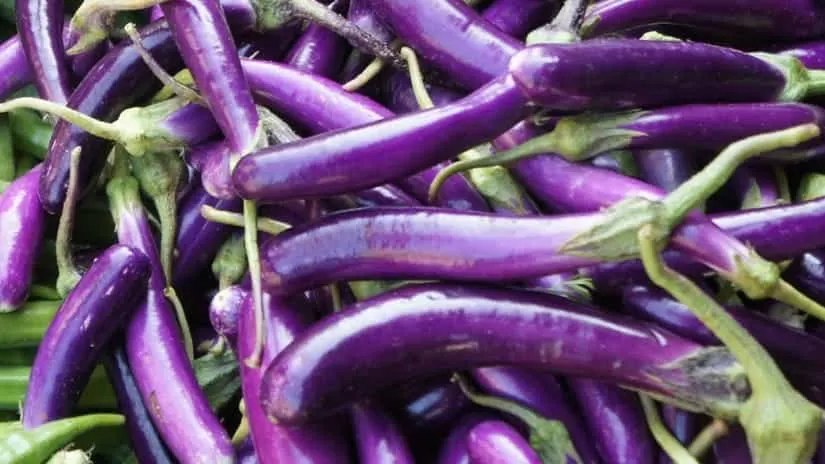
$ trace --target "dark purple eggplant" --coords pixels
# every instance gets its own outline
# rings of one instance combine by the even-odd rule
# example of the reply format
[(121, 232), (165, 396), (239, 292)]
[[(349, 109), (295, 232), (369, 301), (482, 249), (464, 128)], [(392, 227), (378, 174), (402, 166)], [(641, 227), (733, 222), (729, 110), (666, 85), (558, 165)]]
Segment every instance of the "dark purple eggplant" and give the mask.
[(472, 460), (467, 443), (470, 430), (475, 426), (487, 420), (494, 420), (498, 418), (495, 415), (487, 413), (477, 413), (473, 412), (464, 416), (453, 428), (442, 444), (436, 462), (439, 464), (471, 464)]
[(633, 157), (639, 169), (641, 179), (658, 187), (666, 192), (670, 192), (680, 185), (697, 171), (699, 165), (693, 155), (682, 150), (670, 149), (659, 149), (657, 150), (638, 150), (633, 152)]
[(63, 42), (64, 5), (62, 0), (16, 0), (15, 5), (16, 22), (21, 43), (26, 53), (34, 78), (35, 85), (41, 97), (59, 104), (66, 104), (72, 92), (72, 75)]
[(548, 21), (559, 8), (561, 2), (552, 0), (494, 0), (481, 13), (482, 18), (503, 32), (522, 41), (530, 31)]
[[(335, 79), (342, 66), (349, 47), (346, 40), (331, 30), (317, 24), (310, 24), (292, 47), (285, 60), (286, 64), (307, 73)], [(341, 0), (336, 0), (330, 4), (329, 8), (340, 14), (345, 2)]]
[(42, 168), (38, 165), (27, 173), (8, 185), (0, 195), (0, 312), (14, 311), (24, 303), (29, 293), (36, 261), (44, 230), (46, 213), (42, 208), (37, 192)]
[[(685, 401), (694, 409), (710, 411), (725, 417), (735, 414), (748, 392), (742, 369), (725, 349), (702, 347), (658, 328), (611, 316), (552, 295), (521, 291), (433, 284), (402, 288), (359, 303), (316, 324), (281, 353), (267, 368), (263, 378), (260, 397), (264, 411), (283, 424), (296, 424), (327, 415), (386, 386), (442, 371), (501, 364), (545, 369), (600, 378)], [(431, 329), (422, 332), (422, 323)]]
[(364, 464), (412, 464), (414, 461), (401, 431), (391, 417), (378, 406), (367, 402), (363, 402), (352, 406), (351, 411), (354, 432), (356, 439), (358, 451), (359, 463)]
[(33, 77), (21, 42), (19, 36), (15, 35), (5, 41), (0, 46), (0, 81), (0, 98), (5, 99), (12, 93), (28, 85)]
[(151, 271), (149, 259), (138, 251), (125, 246), (116, 245), (111, 247), (99, 257), (67, 296), (43, 338), (32, 368), (31, 378), (22, 410), (22, 422), (25, 428), (33, 429), (50, 421), (69, 417), (107, 343), (145, 296), (146, 286)]

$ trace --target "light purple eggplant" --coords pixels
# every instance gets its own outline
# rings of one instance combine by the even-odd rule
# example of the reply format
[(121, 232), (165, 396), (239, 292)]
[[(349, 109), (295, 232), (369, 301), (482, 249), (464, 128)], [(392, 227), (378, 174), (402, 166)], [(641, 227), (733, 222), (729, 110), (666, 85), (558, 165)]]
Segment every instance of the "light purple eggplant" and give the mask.
[[(531, 292), (445, 284), (431, 284), (401, 288), (361, 302), (316, 324), (283, 351), (265, 370), (259, 397), (265, 412), (283, 424), (297, 424), (326, 416), (387, 386), (440, 372), (492, 365), (508, 365), (537, 368), (585, 376), (591, 376), (688, 402), (692, 408), (727, 417), (736, 413), (748, 391), (742, 369), (725, 349), (703, 347), (652, 326), (609, 315), (551, 295)], [(419, 330), (425, 323), (429, 330)]]
[(209, 306), (209, 317), (211, 325), (220, 336), (224, 337), (233, 351), (237, 353), (239, 325), (244, 302), (248, 295), (248, 290), (238, 285), (233, 285), (217, 292), (213, 297)]
[(472, 427), (467, 436), (466, 445), (473, 463), (482, 464), (538, 464), (542, 462), (537, 453), (531, 447), (527, 440), (514, 428), (505, 422), (496, 420), (486, 420)]
[[(125, 330), (127, 356), (142, 396), (149, 407), (154, 423), (169, 449), (180, 461), (234, 463), (234, 452), (227, 433), (212, 410), (203, 391), (199, 388), (191, 362), (188, 358), (172, 306), (164, 293), (166, 283), (160, 263), (156, 244), (140, 199), (137, 181), (131, 177), (120, 177), (110, 181), (107, 188), (113, 213), (116, 218), (118, 239), (120, 243), (132, 246), (142, 251), (150, 259), (152, 272), (146, 298), (127, 325)], [(186, 429), (185, 435), (179, 432)]]
[(442, 444), (436, 462), (439, 464), (471, 464), (472, 460), (467, 443), (469, 434), (473, 427), (487, 420), (496, 420), (496, 415), (486, 413), (471, 413), (464, 416), (452, 429), (446, 439)]
[(51, 421), (69, 417), (110, 339), (138, 306), (146, 294), (146, 286), (151, 271), (149, 259), (139, 251), (122, 245), (114, 245), (99, 257), (67, 296), (45, 334), (34, 361), (22, 411), (22, 423), (25, 428), (32, 429)]
[[(334, 80), (342, 66), (349, 48), (347, 41), (333, 31), (315, 23), (308, 26), (301, 36), (291, 48), (286, 58), (285, 63), (301, 71), (329, 78)], [(340, 14), (342, 8), (346, 6), (344, 1), (336, 0), (330, 4), (329, 8)]]
[(38, 165), (8, 185), (0, 195), (0, 313), (12, 311), (20, 307), (25, 301), (29, 293), (39, 249), (43, 238), (46, 216), (37, 194), (42, 166)]
[[(250, 431), (257, 454), (262, 463), (297, 462), (303, 461), (317, 463), (349, 463), (346, 444), (341, 433), (341, 424), (333, 420), (297, 427), (289, 427), (273, 423), (271, 418), (261, 408), (257, 400), (260, 391), (263, 368), (254, 368), (242, 363), (241, 368), (241, 381), (246, 408), (246, 417), (249, 422)], [(265, 328), (266, 339), (261, 361), (264, 366), (269, 363), (302, 332), (310, 325), (297, 311), (280, 298), (264, 294)], [(238, 357), (243, 360), (253, 352), (255, 343), (255, 321), (251, 298), (247, 297), (241, 312), (241, 319), (238, 336)]]

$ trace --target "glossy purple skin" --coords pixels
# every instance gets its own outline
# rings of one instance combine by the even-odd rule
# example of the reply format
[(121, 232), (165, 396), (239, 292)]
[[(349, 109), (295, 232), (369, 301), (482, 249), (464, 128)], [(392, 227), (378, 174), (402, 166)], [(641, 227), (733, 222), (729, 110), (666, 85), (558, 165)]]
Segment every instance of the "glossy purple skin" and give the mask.
[(509, 78), (503, 76), (465, 98), (445, 106), (312, 137), (294, 143), (263, 149), (240, 160), (233, 171), (233, 185), (240, 196), (247, 199), (276, 201), (294, 198), (322, 197), (372, 187), (403, 178), (446, 160), (476, 145), (499, 135), (525, 116), (527, 110), (524, 99)]
[(562, 2), (553, 0), (495, 0), (480, 13), (482, 18), (503, 32), (521, 41), (529, 32), (545, 23), (549, 22), (554, 16)]
[[(727, 192), (732, 193), (739, 202), (741, 207), (747, 206), (752, 207), (767, 207), (775, 205), (783, 201), (777, 183), (777, 177), (772, 168), (761, 166), (747, 166), (741, 166), (735, 171), (728, 184), (730, 188)], [(748, 195), (755, 190), (758, 194), (759, 203), (751, 205), (744, 205), (744, 201), (748, 200)]]
[(173, 462), (167, 449), (152, 422), (151, 416), (142, 398), (135, 379), (128, 362), (125, 351), (121, 345), (110, 349), (110, 353), (104, 359), (104, 364), (108, 378), (116, 394), (119, 412), (124, 414), (132, 448), (140, 463), (147, 463), (160, 464)]
[(178, 213), (178, 228), (176, 240), (176, 247), (177, 253), (173, 269), (173, 284), (177, 287), (197, 277), (208, 268), (209, 264), (225, 240), (232, 233), (233, 227), (206, 220), (201, 214), (201, 206), (207, 205), (223, 210), (240, 212), (242, 208), (240, 199), (220, 200), (211, 196), (197, 182), (179, 202)]
[(369, 207), (392, 206), (398, 207), (411, 206), (422, 206), (419, 202), (399, 188), (389, 184), (376, 187), (349, 195), (344, 195), (323, 199), (323, 203), (331, 212), (363, 207)]
[(390, 27), (402, 42), (414, 49), (422, 60), (445, 72), (452, 81), (470, 90), (480, 87), (507, 71), (510, 58), (521, 48), (522, 44), (484, 20), (471, 8), (459, 0), (431, 0), (411, 2), (392, 0), (371, 0), (372, 8)]
[[(764, 314), (738, 306), (726, 306), (727, 311), (761, 344), (773, 355), (784, 363), (797, 364), (814, 369), (825, 369), (825, 362), (820, 354), (825, 352), (825, 341), (817, 337), (795, 328), (776, 322)], [(658, 289), (641, 286), (627, 287), (623, 294), (623, 304), (626, 311), (633, 316), (653, 322), (680, 335), (703, 344), (720, 344), (719, 340), (683, 305)]]
[[(697, 42), (653, 41), (626, 39), (604, 39), (565, 44), (546, 44), (527, 47), (512, 58), (509, 65), (509, 72), (531, 101), (553, 110), (562, 111), (586, 111), (657, 107), (694, 103), (775, 101), (784, 89), (786, 80), (779, 69), (758, 58), (736, 50)], [(626, 79), (632, 74), (635, 79)]]
[[(698, 377), (688, 377), (680, 364), (685, 357), (707, 352), (698, 345), (652, 326), (603, 313), (551, 295), (532, 292), (446, 284), (430, 284), (402, 288), (356, 304), (317, 323), (288, 347), (266, 368), (259, 398), (267, 414), (285, 424), (295, 424), (318, 419), (353, 401), (358, 401), (387, 386), (440, 372), (492, 365), (508, 365), (543, 369), (585, 376), (593, 376), (632, 387), (655, 391), (667, 396), (680, 395), (689, 390), (697, 401), (718, 401), (719, 393), (708, 393)], [(733, 360), (728, 353), (716, 351), (726, 366)]]
[[(83, 78), (105, 54), (111, 47), (111, 43), (107, 40), (96, 45), (90, 49), (77, 55), (67, 56), (74, 83), (80, 82)], [(67, 21), (63, 29), (63, 45), (67, 49), (77, 42), (78, 37), (77, 33), (73, 31)]]
[(637, 394), (613, 385), (582, 377), (569, 377), (567, 381), (576, 399), (585, 421), (588, 425), (591, 436), (604, 462), (619, 464), (654, 464), (658, 455), (658, 449), (648, 429)]
[(529, 442), (514, 428), (505, 422), (498, 420), (488, 420), (480, 423), (471, 428), (466, 439), (468, 450), (473, 464), (541, 464), (541, 460), (535, 451), (530, 446)]
[[(382, 100), (393, 111), (399, 114), (403, 114), (418, 111), (420, 108), (414, 94), (408, 73), (401, 71), (392, 71), (382, 82), (381, 88)], [(445, 87), (428, 83), (424, 83), (427, 91), (435, 106), (442, 106), (459, 99), (467, 93), (461, 92)]]
[(155, 130), (163, 130), (168, 134), (167, 137), (175, 140), (183, 146), (191, 146), (199, 144), (206, 141), (220, 131), (215, 119), (207, 108), (197, 104), (189, 104), (176, 111), (160, 122)]
[(259, 124), (257, 111), (242, 70), (236, 48), (224, 13), (218, 0), (171, 0), (160, 4), (167, 20), (186, 67), (191, 71), (193, 78), (228, 142), (233, 154), (237, 156), (248, 153), (253, 149)]
[[(442, 375), (432, 379), (427, 379), (398, 386), (388, 392), (389, 397), (384, 402), (391, 411), (393, 416), (404, 429), (405, 434), (413, 445), (419, 441), (427, 442), (434, 437), (441, 438), (464, 412), (475, 407), (457, 385), (451, 382), (448, 375)], [(420, 451), (415, 446), (411, 446), (415, 452)]]
[[(256, 98), (265, 105), (304, 127), (311, 133), (316, 134), (358, 126), (395, 116), (391, 111), (365, 96), (343, 89), (341, 85), (332, 81), (295, 70), (287, 66), (272, 62), (243, 60), (242, 65)], [(458, 209), (487, 209), (485, 201), (462, 176), (452, 176), (444, 185), (437, 198), (437, 205)], [(436, 165), (399, 181), (405, 184), (403, 188), (421, 202), (426, 202), (430, 183), (441, 165)]]
[(28, 295), (44, 229), (46, 215), (40, 204), (37, 192), (41, 169), (39, 164), (31, 170), (8, 185), (0, 195), (0, 313), (14, 310), (24, 303)]
[(694, 174), (699, 169), (694, 155), (681, 150), (673, 149), (659, 149), (657, 150), (638, 150), (633, 152), (633, 157), (638, 167), (641, 179), (660, 188), (666, 192), (671, 192)]
[[(126, 350), (128, 359), (144, 401), (148, 403), (153, 422), (164, 441), (176, 458), (185, 462), (207, 462), (224, 463), (233, 462), (234, 451), (228, 436), (220, 421), (213, 412), (205, 395), (199, 386), (184, 346), (173, 308), (164, 294), (165, 282), (155, 241), (145, 214), (139, 201), (132, 200), (118, 209), (117, 233), (119, 242), (136, 247), (147, 255), (151, 263), (152, 272), (146, 298), (136, 311), (126, 328)], [(138, 197), (136, 184), (131, 195)]]
[(562, 421), (583, 463), (599, 463), (591, 436), (586, 429), (577, 411), (570, 408), (570, 400), (566, 395), (558, 381), (550, 374), (511, 367), (498, 366), (478, 368), (472, 371), (472, 376), (484, 392), (516, 401), (529, 408), (536, 413), (548, 419)]
[[(241, 362), (241, 382), (247, 417), (256, 452), (263, 463), (348, 463), (347, 446), (340, 431), (340, 427), (333, 420), (300, 427), (286, 427), (274, 424), (266, 415), (257, 401), (260, 391), (263, 368), (252, 368)], [(309, 322), (294, 308), (278, 298), (264, 294), (265, 312), (265, 329), (266, 339), (260, 365), (266, 366), (287, 346), (309, 326)], [(251, 298), (247, 297), (242, 308), (237, 352), (239, 359), (243, 360), (250, 356), (254, 349), (255, 319)]]
[(186, 160), (193, 168), (200, 172), (202, 188), (210, 195), (223, 201), (237, 199), (237, 195), (232, 186), (229, 169), (231, 153), (231, 149), (227, 140), (221, 139), (194, 146), (185, 153)]
[(802, 255), (798, 257), (783, 275), (787, 281), (806, 294), (817, 301), (825, 301), (825, 252), (819, 249)]
[[(334, 79), (340, 70), (348, 53), (350, 47), (347, 41), (333, 31), (312, 22), (304, 31), (300, 37), (290, 50), (286, 58), (285, 63), (299, 70), (307, 73)], [(340, 14), (344, 1), (337, 0), (329, 8)]]
[[(762, 257), (776, 262), (796, 257), (802, 254), (825, 246), (825, 238), (821, 232), (821, 222), (825, 216), (825, 200), (814, 200), (809, 202), (721, 214), (711, 215), (712, 221), (726, 233), (740, 241), (749, 245)], [(640, 261), (636, 260), (616, 263), (604, 263), (582, 270), (583, 274), (592, 279), (601, 292), (621, 291), (624, 286), (649, 282)], [(686, 274), (699, 276), (708, 269), (679, 252), (666, 251), (664, 256), (668, 266)], [(813, 288), (805, 288), (806, 292), (813, 292)], [(816, 298), (817, 293), (811, 293), (812, 297)], [(801, 280), (792, 283), (803, 284)]]
[(790, 41), (818, 36), (825, 32), (825, 19), (823, 11), (816, 0), (730, 0), (722, 2), (710, 0), (606, 0), (593, 4), (588, 12), (585, 21), (597, 20), (590, 31), (590, 35), (602, 35), (626, 31), (645, 26), (672, 24), (702, 30), (735, 34), (747, 38), (759, 37), (763, 41), (779, 40)]
[(248, 291), (239, 285), (234, 285), (221, 290), (214, 295), (209, 306), (209, 319), (212, 326), (218, 334), (225, 338), (233, 351), (237, 353), (237, 347), (240, 318), (244, 301), (248, 295)]
[(337, 281), (396, 279), (485, 281), (490, 282), (508, 282), (573, 270), (592, 264), (592, 260), (558, 254), (559, 248), (574, 235), (595, 225), (601, 218), (599, 213), (550, 217), (507, 217), (488, 214), (419, 207), (411, 208), (372, 208), (340, 212), (289, 230), (269, 239), (261, 248), (263, 288), (278, 294), (290, 294)]
[(402, 433), (395, 421), (384, 411), (379, 406), (364, 402), (352, 406), (351, 411), (353, 430), (358, 450), (359, 464), (411, 464), (415, 462)]
[[(111, 122), (124, 110), (160, 88), (160, 84), (144, 63), (130, 41), (125, 41), (109, 51), (86, 76), (71, 95), (68, 106), (89, 116)], [(40, 198), (45, 209), (51, 213), (60, 212), (64, 201), (69, 177), (71, 152), (77, 147), (82, 147), (82, 155), (78, 175), (79, 186), (85, 191), (102, 169), (113, 143), (92, 136), (78, 127), (61, 120), (56, 125), (49, 147), (49, 151), (40, 182)], [(166, 24), (162, 21), (145, 27), (140, 32), (143, 45), (168, 72), (176, 73), (182, 64), (173, 40)]]
[(32, 73), (21, 42), (19, 36), (15, 35), (4, 41), (0, 47), (0, 98), (4, 99), (14, 92), (24, 87), (29, 84), (32, 78)]
[[(383, 42), (388, 43), (392, 41), (393, 37), (392, 33), (377, 16), (371, 6), (371, 0), (349, 0), (349, 8), (346, 15), (348, 20), (361, 29), (369, 33)], [(340, 81), (345, 82), (351, 80), (367, 66), (373, 57), (354, 48), (345, 65)]]
[(247, 437), (236, 449), (237, 459), (237, 464), (257, 464), (258, 460), (251, 437)]
[[(686, 411), (675, 406), (667, 404), (663, 404), (661, 408), (661, 414), (662, 420), (677, 440), (686, 445), (690, 443), (699, 431), (701, 426), (700, 421), (700, 416)], [(659, 460), (660, 464), (668, 464), (672, 462), (667, 455), (662, 453)]]
[(64, 22), (64, 5), (62, 0), (15, 0), (15, 14), (19, 36), (29, 62), (34, 78), (34, 82), (40, 96), (60, 104), (66, 104), (72, 92), (72, 75), (68, 60), (66, 55), (62, 37)]
[(21, 421), (25, 428), (31, 429), (51, 421), (69, 417), (108, 341), (137, 307), (146, 294), (146, 286), (151, 270), (149, 260), (140, 251), (121, 245), (114, 245), (98, 258), (65, 299), (45, 333), (32, 366), (31, 381), (27, 389)]
[(487, 420), (494, 420), (496, 416), (486, 413), (472, 413), (463, 417), (455, 427), (451, 431), (442, 445), (437, 460), (437, 464), (471, 464), (471, 458), (467, 444), (469, 434), (473, 427)]
[(152, 22), (159, 20), (165, 17), (164, 13), (159, 4), (149, 7), (149, 21)]
[(712, 447), (713, 455), (716, 464), (736, 464), (749, 463), (753, 462), (744, 432), (740, 426), (732, 426), (728, 434), (718, 439)]
[(779, 54), (793, 56), (800, 60), (808, 69), (825, 69), (825, 41), (819, 41), (797, 44), (790, 48), (784, 48)]

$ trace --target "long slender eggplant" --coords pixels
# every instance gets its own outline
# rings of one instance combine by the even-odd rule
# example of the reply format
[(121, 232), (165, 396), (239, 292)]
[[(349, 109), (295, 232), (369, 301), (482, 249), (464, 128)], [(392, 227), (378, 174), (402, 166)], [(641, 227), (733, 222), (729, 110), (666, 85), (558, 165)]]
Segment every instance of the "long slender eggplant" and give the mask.
[(173, 462), (166, 447), (152, 422), (151, 415), (139, 391), (136, 380), (132, 372), (122, 343), (118, 343), (112, 347), (104, 359), (104, 364), (108, 378), (117, 395), (118, 408), (125, 417), (130, 439), (130, 443), (135, 454), (141, 463), (154, 463), (161, 464)]
[(262, 150), (240, 160), (233, 174), (233, 185), (241, 197), (249, 199), (276, 201), (294, 198), (327, 196), (370, 187), (408, 176), (460, 153), (503, 132), (525, 116), (525, 101), (509, 78), (503, 76), (465, 98), (449, 105), (381, 121), (347, 130), (318, 135), (298, 142)]
[[(306, 458), (309, 462), (330, 463), (348, 463), (346, 445), (336, 424), (330, 421), (298, 427), (287, 427), (273, 423), (257, 401), (261, 387), (263, 368), (254, 368), (242, 363), (241, 368), (242, 385), (250, 431), (256, 451), (262, 462), (296, 462)], [(262, 365), (267, 365), (309, 325), (295, 310), (279, 298), (264, 294), (266, 339), (262, 356)], [(255, 348), (255, 321), (251, 298), (247, 297), (242, 309), (238, 343), (238, 356), (242, 359), (249, 355)]]
[(682, 150), (670, 149), (661, 149), (657, 150), (640, 150), (632, 152), (634, 159), (639, 169), (641, 178), (667, 192), (672, 191), (693, 175), (697, 170), (698, 164), (693, 155)]
[(657, 456), (656, 447), (648, 430), (637, 395), (618, 387), (591, 379), (571, 376), (567, 381), (582, 411), (582, 415), (589, 427), (590, 434), (604, 461), (618, 464), (643, 463), (654, 464)]
[(167, 19), (184, 62), (192, 74), (193, 78), (228, 142), (234, 156), (242, 156), (252, 151), (257, 141), (259, 126), (258, 114), (242, 70), (236, 48), (225, 16), (218, 0), (169, 0), (160, 5)]
[(591, 436), (587, 431), (577, 411), (569, 407), (570, 401), (566, 396), (558, 380), (549, 374), (510, 367), (496, 366), (472, 370), (472, 376), (484, 392), (518, 402), (545, 418), (562, 421), (583, 464), (599, 462)]
[[(296, 424), (327, 415), (388, 385), (442, 371), (500, 364), (547, 369), (566, 373), (596, 377), (634, 388), (651, 391), (699, 410), (711, 411), (724, 417), (734, 416), (748, 392), (742, 369), (725, 349), (701, 347), (666, 331), (602, 313), (551, 295), (522, 291), (440, 284), (405, 287), (361, 302), (318, 323), (281, 353), (266, 369), (259, 397), (267, 414), (284, 424)], [(430, 330), (420, 331), (424, 323)], [(601, 343), (591, 343), (590, 337)]]
[(356, 437), (358, 451), (359, 463), (366, 464), (410, 464), (414, 461), (404, 437), (398, 426), (390, 416), (377, 405), (367, 402), (363, 402), (352, 406), (351, 411), (354, 433)]
[[(164, 292), (166, 285), (158, 254), (157, 246), (141, 203), (136, 179), (130, 177), (118, 177), (110, 182), (107, 188), (116, 222), (119, 242), (138, 248), (150, 259), (152, 272), (147, 296), (126, 327), (126, 354), (144, 401), (149, 404), (154, 423), (169, 449), (179, 460), (190, 462), (234, 462), (234, 451), (226, 432), (212, 410), (196, 379), (185, 349), (173, 309)], [(186, 429), (185, 435), (179, 432)]]
[(510, 58), (523, 46), (519, 42), (482, 19), (474, 10), (459, 0), (430, 0), (411, 3), (388, 0), (371, 0), (371, 5), (380, 17), (386, 22), (401, 41), (417, 51), (421, 58), (447, 74), (452, 81), (470, 90), (480, 87), (507, 71)]
[(538, 464), (542, 462), (535, 450), (531, 447), (526, 438), (508, 423), (496, 420), (488, 420), (480, 423), (471, 428), (467, 437), (467, 448), (473, 463), (484, 464), (502, 464), (506, 463), (519, 464)]
[(72, 92), (72, 75), (63, 42), (64, 5), (62, 0), (17, 0), (15, 4), (16, 23), (21, 43), (24, 49), (33, 73), (35, 85), (41, 97), (60, 104), (66, 104)]
[(587, 36), (605, 35), (624, 32), (639, 28), (670, 24), (697, 30), (701, 32), (736, 35), (743, 39), (758, 37), (762, 40), (790, 41), (821, 36), (825, 29), (825, 13), (816, 0), (793, 0), (787, 1), (759, 0), (733, 0), (722, 2), (703, 0), (606, 0), (594, 3), (587, 13), (585, 28)]
[(68, 417), (87, 382), (108, 341), (137, 307), (144, 296), (147, 282), (151, 271), (149, 260), (137, 250), (121, 245), (114, 245), (98, 258), (65, 299), (38, 348), (38, 354), (34, 362), (22, 414), (22, 422), (25, 428), (34, 428), (51, 421)]
[(530, 31), (548, 21), (558, 9), (561, 2), (544, 0), (495, 0), (480, 13), (482, 18), (503, 32), (522, 41)]
[(471, 458), (467, 445), (467, 441), (470, 430), (475, 426), (487, 420), (494, 420), (498, 418), (494, 414), (480, 413), (473, 412), (464, 416), (452, 430), (442, 444), (436, 462), (439, 464), (471, 464)]
[(28, 296), (37, 257), (43, 235), (45, 223), (45, 212), (42, 208), (37, 192), (42, 168), (38, 165), (21, 177), (11, 183), (0, 195), (0, 312), (8, 312), (16, 309), (23, 304)]
[(0, 88), (0, 98), (4, 99), (14, 92), (28, 85), (33, 77), (21, 42), (19, 36), (15, 35), (5, 40), (0, 47)]
[[(307, 73), (334, 79), (340, 70), (349, 47), (348, 42), (333, 31), (317, 24), (310, 24), (292, 47), (285, 61), (290, 66)], [(339, 13), (345, 2), (338, 0), (331, 4), (329, 8)]]
[[(392, 33), (377, 16), (375, 12), (372, 8), (369, 0), (350, 0), (346, 19), (354, 25), (379, 40), (385, 43), (390, 43), (393, 37)], [(357, 49), (354, 49), (345, 63), (342, 75), (342, 81), (349, 81), (363, 71), (366, 66), (373, 60), (373, 57)]]
[[(245, 60), (242, 64), (250, 86), (254, 91), (256, 99), (304, 127), (313, 134), (317, 134), (361, 125), (393, 117), (392, 112), (368, 98), (356, 93), (347, 91), (335, 82), (301, 72), (277, 63)], [(466, 179), (456, 176), (455, 182), (451, 179), (437, 197), (437, 204), (455, 209), (466, 209), (487, 210), (485, 200), (470, 186)], [(427, 201), (429, 186), (439, 167), (429, 167), (398, 182), (422, 203)]]
[[(112, 120), (123, 110), (159, 88), (159, 84), (139, 55), (134, 44), (122, 43), (108, 52), (95, 66), (77, 87), (68, 102), (68, 106), (97, 119)], [(68, 183), (71, 151), (80, 146), (83, 151), (78, 173), (79, 186), (86, 191), (105, 163), (111, 144), (87, 133), (80, 128), (65, 121), (58, 121), (49, 148), (49, 153), (43, 169), (40, 188), (40, 198), (46, 211), (53, 213), (60, 211), (64, 201)], [(174, 41), (164, 21), (147, 26), (141, 32), (142, 44), (167, 71), (176, 72), (182, 65)]]

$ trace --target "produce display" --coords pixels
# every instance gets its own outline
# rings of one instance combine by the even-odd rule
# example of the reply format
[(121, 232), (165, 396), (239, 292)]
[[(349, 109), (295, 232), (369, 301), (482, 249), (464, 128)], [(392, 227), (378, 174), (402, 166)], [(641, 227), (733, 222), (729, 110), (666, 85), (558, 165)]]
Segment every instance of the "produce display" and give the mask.
[(811, 0), (0, 0), (0, 463), (365, 464), (813, 464), (825, 461), (825, 3)]

